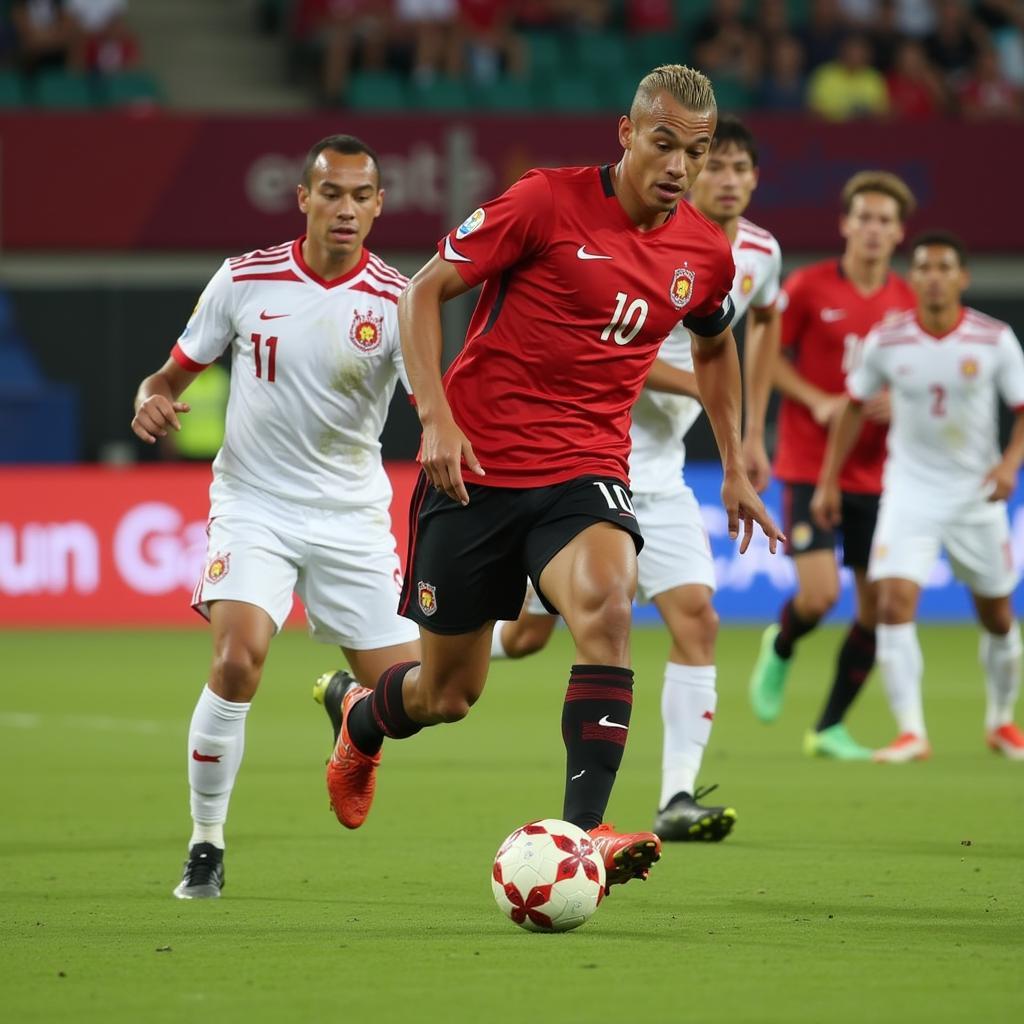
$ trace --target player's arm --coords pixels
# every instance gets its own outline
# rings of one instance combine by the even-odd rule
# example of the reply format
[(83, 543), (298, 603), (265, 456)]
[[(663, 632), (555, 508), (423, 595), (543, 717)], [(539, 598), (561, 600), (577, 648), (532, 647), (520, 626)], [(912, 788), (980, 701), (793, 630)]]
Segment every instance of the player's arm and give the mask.
[(482, 476), (484, 472), (473, 451), (471, 443), (456, 423), (443, 389), (441, 369), (442, 341), (441, 304), (467, 291), (468, 287), (455, 267), (435, 255), (411, 280), (399, 298), (398, 309), (399, 333), (403, 360), (423, 430), (421, 465), (434, 486), (462, 505), (468, 504), (469, 498), (462, 478), (461, 465), (463, 458), (472, 472)]
[(834, 418), (843, 405), (845, 397), (841, 394), (833, 394), (824, 391), (807, 381), (796, 369), (788, 358), (778, 358), (776, 363), (773, 379), (774, 386), (784, 395), (806, 406), (817, 423), (822, 426), (827, 426)]
[(745, 552), (752, 538), (754, 522), (758, 523), (768, 539), (770, 549), (773, 554), (782, 535), (768, 514), (747, 476), (744, 466), (740, 436), (741, 380), (736, 343), (730, 326), (712, 336), (701, 335), (695, 325), (687, 324), (691, 327), (694, 369), (700, 397), (709, 418), (718, 446), (723, 467), (722, 501), (727, 512), (729, 534), (734, 540), (739, 534), (739, 524), (742, 519), (744, 528), (739, 551)]
[(858, 438), (864, 419), (863, 403), (845, 396), (840, 396), (840, 412), (831, 425), (817, 485), (811, 503), (811, 516), (820, 527), (829, 529), (839, 524), (841, 514), (841, 494), (839, 484), (839, 474)]
[(743, 443), (745, 463), (752, 483), (760, 491), (766, 487), (770, 478), (770, 466), (764, 442), (765, 424), (767, 409), (780, 349), (781, 316), (774, 303), (766, 308), (750, 308), (747, 324), (744, 353), (744, 393), (745, 409)]
[(652, 365), (645, 384), (646, 388), (650, 390), (700, 399), (695, 373), (677, 368), (664, 360), (657, 358)]
[(189, 405), (178, 400), (201, 371), (188, 370), (171, 356), (160, 370), (144, 379), (139, 386), (134, 402), (135, 414), (131, 424), (132, 431), (141, 439), (150, 444), (156, 443), (158, 437), (166, 436), (168, 428), (178, 431), (182, 428), (177, 414), (190, 412)]
[(1024, 461), (1024, 408), (1017, 408), (1013, 425), (1009, 439), (1000, 462), (987, 473), (984, 481), (989, 501), (1005, 500), (1015, 491), (1021, 466)]

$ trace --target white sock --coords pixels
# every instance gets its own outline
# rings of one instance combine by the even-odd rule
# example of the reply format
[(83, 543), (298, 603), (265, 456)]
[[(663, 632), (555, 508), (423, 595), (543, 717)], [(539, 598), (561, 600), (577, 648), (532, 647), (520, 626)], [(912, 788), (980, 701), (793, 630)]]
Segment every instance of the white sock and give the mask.
[(491, 660), (497, 660), (506, 659), (508, 656), (501, 639), (501, 632), (507, 620), (497, 620), (494, 625), (491, 647)]
[(877, 643), (876, 659), (882, 675), (888, 700), (901, 734), (910, 733), (922, 738), (926, 738), (922, 697), (923, 658), (919, 643), (915, 623), (896, 625), (878, 625), (876, 632)]
[(192, 717), (188, 739), (188, 775), (191, 793), (191, 812), (195, 828), (190, 846), (197, 842), (211, 842), (223, 848), (223, 825), (226, 820), (229, 800), (243, 755), (245, 720), (250, 708), (250, 703), (230, 702), (216, 695), (206, 686), (201, 693)]
[(659, 808), (664, 808), (672, 797), (681, 792), (692, 794), (710, 733), (717, 702), (715, 665), (689, 666), (670, 662), (666, 665), (662, 698), (662, 714), (664, 731), (662, 785)]
[(1019, 694), (1022, 646), (1018, 623), (1014, 622), (1009, 632), (1003, 636), (982, 631), (980, 639), (979, 657), (985, 672), (987, 699), (985, 726), (990, 731), (1012, 722), (1015, 705)]

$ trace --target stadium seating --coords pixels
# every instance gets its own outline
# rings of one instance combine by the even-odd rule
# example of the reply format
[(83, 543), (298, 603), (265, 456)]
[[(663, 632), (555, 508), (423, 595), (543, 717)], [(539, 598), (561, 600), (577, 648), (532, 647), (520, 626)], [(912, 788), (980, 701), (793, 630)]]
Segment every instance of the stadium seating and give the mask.
[(35, 106), (48, 109), (86, 109), (96, 105), (97, 97), (89, 79), (83, 75), (59, 70), (41, 73), (32, 84), (31, 95)]

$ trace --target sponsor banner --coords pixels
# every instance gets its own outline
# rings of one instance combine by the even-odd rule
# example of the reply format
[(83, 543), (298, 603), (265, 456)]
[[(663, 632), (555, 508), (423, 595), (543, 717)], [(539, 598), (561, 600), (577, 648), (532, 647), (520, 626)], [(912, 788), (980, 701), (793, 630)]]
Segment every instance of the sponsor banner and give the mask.
[[(303, 230), (294, 195), (304, 155), (313, 141), (342, 129), (364, 138), (381, 153), (385, 205), (371, 239), (375, 249), (430, 250), (437, 239), (467, 217), (460, 231), (472, 230), (475, 206), (496, 194), (531, 167), (603, 163), (619, 158), (614, 116), (388, 116), (330, 115), (237, 117), (164, 114), (32, 114), (0, 114), (0, 246), (6, 249), (205, 249), (236, 253), (294, 237)], [(1024, 231), (1024, 206), (1008, 200), (1018, 193), (1016, 170), (1024, 160), (1024, 133), (993, 122), (956, 122), (959, 151), (1000, 156), (963, 163), (949, 158), (948, 135), (938, 122), (861, 122), (837, 125), (791, 117), (750, 116), (760, 146), (761, 180), (751, 211), (752, 218), (778, 235), (784, 250), (835, 250), (839, 244), (837, 195), (846, 179), (858, 170), (879, 167), (902, 175), (915, 191), (921, 207), (910, 228), (940, 226), (958, 232), (974, 250), (1013, 251)], [(60, 203), (34, 204), (26, 196), (63, 194), (66, 186), (59, 162), (38, 160), (39, 132), (58, 139), (69, 152), (102, 153), (104, 158), (78, 162), (75, 189), (91, 198), (69, 218)], [(462, 198), (462, 208), (453, 215), (450, 191)]]

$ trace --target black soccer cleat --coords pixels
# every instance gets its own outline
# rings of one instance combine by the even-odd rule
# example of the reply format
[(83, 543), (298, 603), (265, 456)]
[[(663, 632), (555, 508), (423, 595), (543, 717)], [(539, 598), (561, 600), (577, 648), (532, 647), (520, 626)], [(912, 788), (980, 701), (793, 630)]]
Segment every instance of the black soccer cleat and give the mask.
[(341, 706), (343, 696), (350, 686), (357, 685), (356, 681), (347, 671), (339, 670), (332, 673), (324, 673), (317, 679), (313, 689), (313, 697), (316, 702), (322, 705), (330, 720), (333, 732), (333, 741), (336, 746), (341, 729), (342, 721), (342, 713)]
[(696, 789), (693, 796), (685, 792), (676, 794), (665, 808), (658, 812), (652, 830), (664, 841), (706, 841), (715, 842), (723, 840), (731, 831), (737, 818), (735, 809), (724, 806), (703, 806), (697, 802), (715, 789), (716, 785)]
[(173, 891), (173, 895), (179, 899), (204, 899), (219, 898), (225, 882), (224, 863), (224, 851), (211, 843), (201, 842), (190, 847), (188, 859), (185, 863), (182, 881)]

